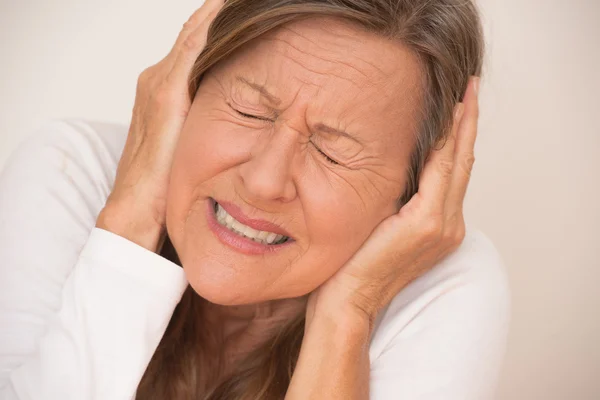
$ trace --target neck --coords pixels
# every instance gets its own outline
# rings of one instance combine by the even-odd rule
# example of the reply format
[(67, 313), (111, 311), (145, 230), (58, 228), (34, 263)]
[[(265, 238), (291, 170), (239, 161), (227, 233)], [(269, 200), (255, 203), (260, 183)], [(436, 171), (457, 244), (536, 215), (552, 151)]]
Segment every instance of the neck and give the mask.
[[(219, 338), (225, 346), (223, 350), (227, 358), (235, 358), (252, 350), (269, 338), (288, 322), (295, 319), (306, 312), (306, 307), (308, 295), (301, 297), (275, 300), (252, 304), (227, 306), (211, 303), (207, 301), (202, 302), (202, 312), (204, 321)], [(159, 253), (164, 257), (180, 266), (182, 265), (169, 237), (167, 236)]]
[(250, 334), (262, 336), (267, 336), (287, 322), (297, 317), (300, 313), (304, 313), (306, 309), (306, 304), (307, 296), (296, 298), (275, 300), (252, 304), (227, 306), (206, 302), (204, 304), (204, 314), (208, 323), (215, 326), (219, 325), (223, 327), (223, 334), (225, 339), (242, 334)]

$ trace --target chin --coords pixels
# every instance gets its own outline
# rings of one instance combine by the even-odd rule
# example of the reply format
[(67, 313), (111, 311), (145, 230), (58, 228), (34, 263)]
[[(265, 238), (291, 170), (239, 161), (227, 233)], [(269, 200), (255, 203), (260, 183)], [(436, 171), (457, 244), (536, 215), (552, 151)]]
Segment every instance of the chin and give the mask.
[(198, 282), (195, 280), (190, 280), (190, 285), (197, 294), (210, 302), (216, 304), (228, 306), (248, 304), (248, 302), (243, 300), (245, 296), (238, 293), (234, 290), (225, 290), (219, 285), (212, 285)]
[(211, 303), (226, 306), (236, 306), (240, 305), (249, 304), (249, 302), (245, 302), (240, 296), (232, 294), (214, 287), (207, 287), (204, 285), (200, 285), (200, 286), (190, 283), (191, 287), (197, 294)]
[(193, 290), (200, 296), (214, 304), (229, 306), (249, 304), (267, 300), (258, 295), (257, 290), (252, 290), (246, 285), (240, 285), (241, 280), (236, 275), (235, 271), (222, 266), (214, 265), (209, 266), (205, 263), (193, 266), (188, 263), (182, 262), (185, 274), (188, 281)]

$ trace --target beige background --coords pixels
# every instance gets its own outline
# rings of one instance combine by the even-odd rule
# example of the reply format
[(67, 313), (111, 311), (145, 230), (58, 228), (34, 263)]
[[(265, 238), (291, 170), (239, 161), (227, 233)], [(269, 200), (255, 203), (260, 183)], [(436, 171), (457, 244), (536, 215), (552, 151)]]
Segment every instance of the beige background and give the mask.
[[(488, 234), (504, 256), (513, 290), (513, 319), (506, 362), (498, 398), (502, 400), (600, 400), (600, 257), (599, 212), (600, 180), (600, 0), (481, 0), (488, 41), (487, 77), (483, 85), (480, 135), (476, 151), (477, 161), (466, 206), (468, 221)], [(202, 0), (157, 1), (137, 0), (0, 0), (0, 165), (24, 136), (48, 118), (79, 117), (129, 123), (138, 73), (166, 55), (182, 24)]]

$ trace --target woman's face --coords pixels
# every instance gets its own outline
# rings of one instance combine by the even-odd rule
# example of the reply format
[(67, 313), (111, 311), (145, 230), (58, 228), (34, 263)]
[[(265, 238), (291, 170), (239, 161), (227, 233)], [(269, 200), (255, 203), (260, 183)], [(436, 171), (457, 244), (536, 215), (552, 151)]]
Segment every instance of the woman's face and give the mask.
[(396, 201), (403, 191), (410, 153), (414, 145), (420, 100), (421, 74), (416, 57), (401, 45), (361, 31), (346, 23), (328, 18), (317, 18), (287, 25), (252, 42), (206, 74), (194, 100), (180, 137), (173, 164), (168, 199), (167, 224), (169, 234), (192, 287), (211, 302), (222, 304), (246, 304), (304, 295), (314, 290), (336, 272), (358, 249), (378, 223), (396, 211)]

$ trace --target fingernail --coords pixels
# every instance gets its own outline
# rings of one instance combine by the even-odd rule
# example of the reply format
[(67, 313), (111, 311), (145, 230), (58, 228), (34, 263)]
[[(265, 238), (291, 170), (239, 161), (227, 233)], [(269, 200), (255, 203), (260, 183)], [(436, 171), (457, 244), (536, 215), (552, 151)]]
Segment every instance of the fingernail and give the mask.
[(464, 112), (464, 103), (459, 103), (456, 108), (455, 116), (455, 120), (458, 121), (461, 119)]

